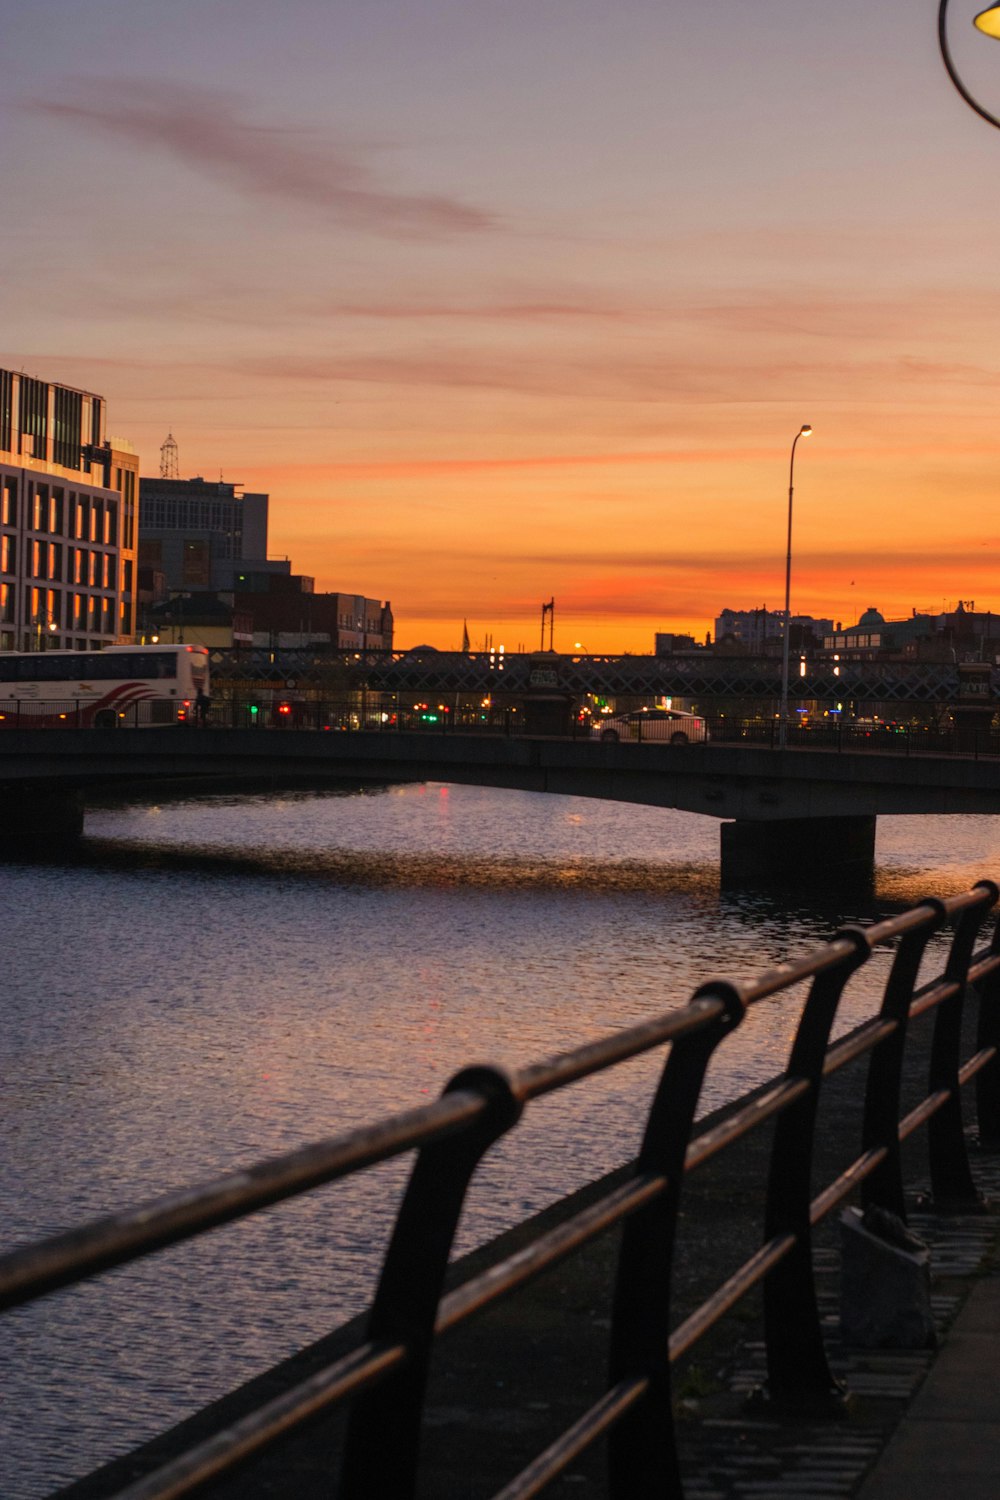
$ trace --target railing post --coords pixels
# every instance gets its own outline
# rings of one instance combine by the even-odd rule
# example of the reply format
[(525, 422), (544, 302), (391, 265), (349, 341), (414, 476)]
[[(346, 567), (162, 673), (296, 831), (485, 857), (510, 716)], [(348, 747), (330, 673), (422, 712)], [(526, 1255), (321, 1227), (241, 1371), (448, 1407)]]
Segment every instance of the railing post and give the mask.
[(974, 1211), (982, 1207), (982, 1200), (972, 1176), (963, 1124), (959, 1076), (963, 1006), (970, 962), (978, 929), (986, 910), (994, 904), (1000, 891), (992, 882), (977, 882), (975, 889), (982, 890), (981, 898), (965, 908), (960, 914), (943, 977), (955, 985), (955, 993), (942, 1002), (937, 1012), (932, 1043), (929, 1083), (929, 1094), (946, 1093), (948, 1097), (928, 1121), (928, 1144), (932, 1194), (936, 1208), (946, 1211)]
[(795, 1245), (764, 1279), (764, 1317), (768, 1375), (767, 1398), (786, 1406), (819, 1412), (842, 1409), (845, 1393), (830, 1371), (823, 1342), (813, 1274), (811, 1238), (811, 1175), (816, 1119), (827, 1046), (842, 991), (850, 975), (868, 959), (870, 951), (863, 929), (845, 926), (833, 938), (851, 942), (854, 950), (815, 977), (797, 1028), (785, 1079), (805, 1083), (803, 1094), (781, 1113), (776, 1123), (770, 1162), (765, 1215), (765, 1241), (791, 1236)]
[(610, 1355), (611, 1385), (639, 1375), (648, 1382), (644, 1396), (619, 1421), (609, 1436), (609, 1500), (657, 1500), (682, 1494), (672, 1410), (669, 1348), (671, 1285), (678, 1212), (683, 1183), (685, 1159), (707, 1064), (716, 1046), (743, 1018), (744, 1004), (736, 987), (722, 982), (702, 986), (693, 999), (721, 999), (727, 1010), (703, 1029), (673, 1043), (652, 1104), (636, 1166), (637, 1174), (663, 1175), (667, 1180), (667, 1190), (627, 1219), (623, 1230), (614, 1297)]
[(930, 937), (942, 926), (946, 918), (944, 902), (930, 897), (920, 904), (927, 909), (925, 922), (901, 937), (886, 984), (879, 1019), (894, 1023), (894, 1032), (878, 1043), (872, 1053), (867, 1074), (862, 1136), (862, 1152), (884, 1149), (886, 1156), (861, 1185), (863, 1207), (880, 1206), (906, 1222), (899, 1131), (901, 1084), (908, 1020), (921, 963)]
[[(991, 1152), (1000, 1151), (1000, 968), (989, 975), (976, 986), (978, 1001), (977, 1052), (992, 1048), (997, 1055), (976, 1075), (977, 1124), (980, 1148)], [(994, 926), (989, 952), (993, 956), (1000, 955), (1000, 917)]]
[[(994, 1059), (976, 1074), (976, 1122), (979, 1128), (979, 1148), (983, 1151), (1000, 1151), (1000, 967), (975, 986), (979, 1004), (978, 1026), (976, 1026), (976, 1052), (994, 1051)], [(996, 919), (990, 944), (990, 957), (1000, 956), (1000, 918)]]
[(485, 1150), (518, 1121), (522, 1108), (508, 1076), (493, 1067), (471, 1067), (455, 1075), (444, 1092), (469, 1091), (482, 1095), (486, 1108), (472, 1123), (451, 1137), (424, 1146), (419, 1153), (396, 1220), (365, 1335), (373, 1344), (406, 1344), (407, 1356), (400, 1370), (355, 1399), (348, 1424), (338, 1500), (411, 1500), (415, 1496), (422, 1412), (436, 1316), (453, 1241), (469, 1181)]

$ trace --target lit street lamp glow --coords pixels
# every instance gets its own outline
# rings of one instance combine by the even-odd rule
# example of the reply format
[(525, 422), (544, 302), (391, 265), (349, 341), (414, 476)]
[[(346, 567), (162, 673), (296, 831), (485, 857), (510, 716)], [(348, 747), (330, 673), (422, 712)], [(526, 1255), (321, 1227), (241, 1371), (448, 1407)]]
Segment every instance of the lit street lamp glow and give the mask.
[(811, 436), (813, 428), (807, 423), (801, 426), (792, 443), (790, 459), (788, 497), (785, 597), (785, 608), (783, 638), (779, 741), (781, 747), (785, 747), (789, 688), (790, 603), (794, 464), (796, 446), (800, 438)]
[(981, 32), (993, 38), (1000, 39), (1000, 3), (993, 5), (975, 17), (974, 24)]

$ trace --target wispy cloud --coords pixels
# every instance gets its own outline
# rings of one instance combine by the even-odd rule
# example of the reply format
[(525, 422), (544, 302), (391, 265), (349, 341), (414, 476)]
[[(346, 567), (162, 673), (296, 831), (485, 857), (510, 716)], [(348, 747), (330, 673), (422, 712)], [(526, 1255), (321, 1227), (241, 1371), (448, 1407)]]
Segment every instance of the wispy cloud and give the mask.
[(349, 317), (392, 320), (434, 320), (467, 322), (566, 323), (595, 321), (624, 322), (640, 322), (648, 314), (642, 309), (629, 310), (623, 307), (602, 304), (596, 298), (592, 301), (562, 301), (466, 303), (443, 303), (387, 302), (374, 304), (333, 304), (317, 309), (328, 314)]
[[(453, 349), (434, 343), (421, 352), (324, 354), (290, 354), (251, 356), (236, 362), (243, 373), (269, 380), (299, 384), (345, 382), (363, 385), (483, 389), (550, 397), (586, 397), (617, 401), (647, 401), (668, 399), (686, 403), (743, 400), (749, 384), (747, 373), (723, 360), (699, 365), (681, 355), (651, 353), (647, 358), (602, 349), (589, 355), (535, 350), (516, 356), (489, 347)], [(798, 367), (789, 367), (789, 377), (801, 375)]]
[(690, 350), (638, 352), (606, 348), (585, 353), (537, 348), (517, 358), (492, 348), (450, 348), (435, 342), (422, 351), (387, 354), (376, 352), (259, 355), (236, 361), (245, 375), (302, 385), (345, 382), (363, 385), (493, 389), (536, 396), (591, 398), (605, 401), (745, 404), (787, 398), (790, 393), (808, 391), (811, 399), (842, 400), (845, 393), (870, 392), (880, 400), (916, 388), (942, 390), (968, 386), (991, 392), (1000, 382), (1000, 371), (983, 366), (956, 364), (909, 355), (869, 358), (832, 354), (824, 359), (774, 359), (768, 351), (737, 361), (727, 351), (696, 353)]
[(326, 212), (344, 224), (382, 235), (428, 236), (483, 230), (494, 225), (493, 216), (454, 197), (425, 193), (410, 194), (381, 185), (366, 159), (370, 153), (356, 144), (317, 141), (304, 131), (270, 126), (247, 118), (236, 96), (151, 81), (81, 79), (61, 98), (30, 101), (31, 108), (77, 127), (99, 131), (136, 146), (160, 150), (187, 165), (246, 192), (279, 199)]
[[(418, 479), (428, 476), (501, 473), (509, 471), (588, 468), (661, 467), (667, 465), (702, 465), (737, 462), (772, 461), (776, 455), (776, 449), (727, 447), (681, 450), (637, 450), (549, 453), (514, 456), (400, 458), (377, 461), (360, 460), (318, 465), (283, 465), (274, 472), (274, 482), (296, 469), (307, 469), (321, 482), (393, 478), (399, 480)], [(267, 473), (266, 467), (256, 466), (258, 472)]]

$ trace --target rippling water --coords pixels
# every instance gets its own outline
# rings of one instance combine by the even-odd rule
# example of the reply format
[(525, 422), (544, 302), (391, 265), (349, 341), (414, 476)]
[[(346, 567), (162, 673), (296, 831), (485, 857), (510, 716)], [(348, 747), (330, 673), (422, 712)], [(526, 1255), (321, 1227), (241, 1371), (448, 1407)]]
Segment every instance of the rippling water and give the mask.
[[(0, 1170), (0, 1203), (7, 1245), (432, 1098), (457, 1068), (472, 1060), (525, 1063), (679, 1004), (706, 976), (751, 974), (826, 938), (841, 919), (868, 919), (932, 893), (956, 891), (1000, 868), (1000, 823), (987, 817), (880, 819), (875, 901), (847, 906), (718, 891), (718, 824), (692, 815), (597, 801), (430, 785), (348, 795), (223, 798), (89, 813), (84, 851), (72, 864), (8, 864), (0, 888), (2, 1082), (7, 1149)], [(0, 1447), (0, 1492), (9, 1500), (30, 1500), (143, 1439), (356, 1313), (368, 1295), (404, 1170), (397, 1163), (37, 1304), (2, 1320), (6, 1440)], [(459, 1246), (465, 1249), (633, 1152), (656, 1063), (647, 1059), (533, 1105), (525, 1126), (489, 1156), (475, 1183)], [(793, 1009), (786, 1001), (759, 1008), (720, 1053), (705, 1090), (706, 1110), (776, 1070), (787, 1048)], [(878, 957), (853, 982), (854, 1010), (885, 970)]]

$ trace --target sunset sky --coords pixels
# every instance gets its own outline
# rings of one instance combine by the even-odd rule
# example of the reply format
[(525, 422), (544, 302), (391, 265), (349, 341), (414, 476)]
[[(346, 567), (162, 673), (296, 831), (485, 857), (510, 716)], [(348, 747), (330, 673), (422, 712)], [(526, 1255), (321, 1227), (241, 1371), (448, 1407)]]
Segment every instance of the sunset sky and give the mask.
[[(542, 601), (555, 597), (557, 648), (651, 651), (655, 629), (706, 632), (719, 609), (782, 605), (789, 448), (803, 421), (816, 430), (796, 453), (793, 609), (852, 623), (872, 603), (890, 617), (953, 606), (960, 597), (997, 611), (1000, 516), (1000, 133), (976, 118), (951, 87), (938, 57), (934, 5), (906, 0), (615, 0), (89, 0), (35, 0), (2, 12), (0, 364), (105, 394), (112, 433), (130, 439), (152, 476), (168, 430), (177, 438), (182, 476), (222, 477), (271, 492), (271, 551), (325, 587), (392, 599), (399, 643), (458, 648), (466, 617), (473, 642), (537, 645)], [(1000, 47), (971, 30), (975, 5), (952, 0), (954, 53), (972, 90), (1000, 113)]]

